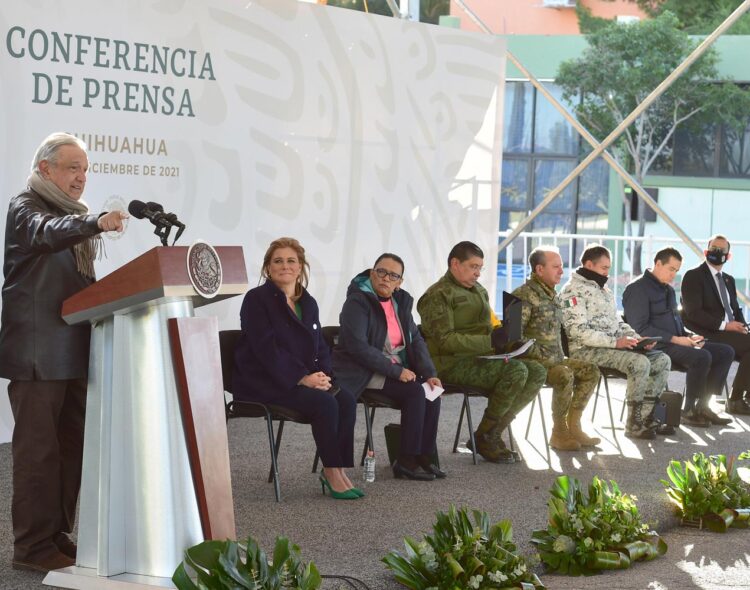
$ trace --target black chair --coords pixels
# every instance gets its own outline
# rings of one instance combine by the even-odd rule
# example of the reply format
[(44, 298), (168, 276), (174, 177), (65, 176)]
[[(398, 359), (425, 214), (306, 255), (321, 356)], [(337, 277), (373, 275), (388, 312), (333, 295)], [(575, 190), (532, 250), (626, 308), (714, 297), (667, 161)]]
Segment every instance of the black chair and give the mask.
[[(278, 455), (285, 422), (289, 421), (304, 424), (311, 424), (303, 415), (287, 408), (265, 403), (233, 400), (228, 402), (225, 396), (225, 409), (227, 421), (231, 418), (262, 418), (266, 420), (271, 457), (271, 466), (268, 478), (269, 483), (273, 481), (276, 501), (280, 502), (280, 479), (278, 465)], [(241, 333), (241, 330), (226, 330), (219, 332), (220, 351), (222, 366), (223, 383), (225, 392), (233, 394), (232, 377), (234, 362), (234, 352)], [(312, 473), (317, 472), (319, 456), (316, 450)], [(275, 439), (273, 424), (274, 419), (279, 423)]]
[[(369, 449), (374, 452), (374, 447), (372, 429), (376, 409), (381, 408), (401, 410), (401, 406), (395, 403), (389, 398), (383, 395), (377, 390), (369, 389), (365, 389), (359, 397), (358, 402), (363, 405), (366, 429), (366, 439), (363, 450), (360, 465), (364, 465), (364, 460)], [(322, 328), (322, 335), (332, 352), (338, 340), (340, 330), (339, 326), (326, 326)]]

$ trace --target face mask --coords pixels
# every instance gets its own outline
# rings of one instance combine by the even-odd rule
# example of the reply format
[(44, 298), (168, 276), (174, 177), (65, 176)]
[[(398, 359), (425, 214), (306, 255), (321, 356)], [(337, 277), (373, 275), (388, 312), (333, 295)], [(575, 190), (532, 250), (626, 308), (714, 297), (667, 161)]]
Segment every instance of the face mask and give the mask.
[(724, 264), (728, 258), (728, 254), (717, 248), (709, 250), (706, 256), (706, 260), (713, 265), (719, 266)]

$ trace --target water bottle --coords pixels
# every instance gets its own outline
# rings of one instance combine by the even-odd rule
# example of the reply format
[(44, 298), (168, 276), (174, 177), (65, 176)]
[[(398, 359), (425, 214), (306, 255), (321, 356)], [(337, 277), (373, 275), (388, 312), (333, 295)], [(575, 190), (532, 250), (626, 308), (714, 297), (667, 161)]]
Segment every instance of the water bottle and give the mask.
[(363, 478), (366, 483), (371, 483), (375, 481), (375, 458), (373, 450), (368, 450), (367, 454), (364, 460)]

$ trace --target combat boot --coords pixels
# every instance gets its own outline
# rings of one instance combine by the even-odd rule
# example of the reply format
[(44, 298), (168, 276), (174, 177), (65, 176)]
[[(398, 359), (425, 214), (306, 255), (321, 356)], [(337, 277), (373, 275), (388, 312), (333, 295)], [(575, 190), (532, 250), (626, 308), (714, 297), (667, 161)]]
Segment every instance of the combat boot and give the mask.
[(567, 423), (570, 434), (582, 447), (593, 447), (597, 445), (601, 442), (601, 438), (588, 436), (582, 429), (581, 424), (581, 419), (583, 410), (574, 409), (570, 409), (567, 416)]
[(633, 438), (649, 440), (656, 437), (654, 429), (646, 427), (643, 421), (642, 412), (644, 404), (640, 401), (636, 402), (627, 401), (628, 413), (625, 430), (625, 436), (629, 438)]
[(644, 426), (651, 429), (656, 430), (661, 424), (654, 416), (657, 398), (649, 397), (644, 397), (643, 401), (643, 405), (641, 410), (641, 414)]
[(581, 447), (580, 443), (573, 437), (563, 419), (559, 423), (555, 423), (553, 427), (549, 442), (550, 445), (553, 449), (563, 451), (579, 451)]
[[(484, 416), (477, 429), (474, 436), (476, 443), (476, 452), (480, 454), (485, 460), (495, 463), (513, 463), (514, 459), (510, 451), (498, 442), (499, 437), (495, 434), (498, 430), (498, 420)], [(471, 449), (471, 441), (467, 441), (467, 447)]]

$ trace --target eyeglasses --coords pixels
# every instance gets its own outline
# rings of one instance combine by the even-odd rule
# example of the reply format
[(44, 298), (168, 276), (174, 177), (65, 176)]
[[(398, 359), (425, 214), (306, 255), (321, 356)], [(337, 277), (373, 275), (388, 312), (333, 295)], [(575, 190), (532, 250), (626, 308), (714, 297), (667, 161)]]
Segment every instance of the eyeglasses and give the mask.
[(387, 270), (382, 268), (378, 268), (373, 270), (379, 278), (384, 279), (387, 277), (393, 281), (399, 281), (402, 277), (402, 275), (397, 273), (387, 271)]
[(466, 265), (473, 272), (483, 272), (484, 268), (484, 266), (477, 264)]

